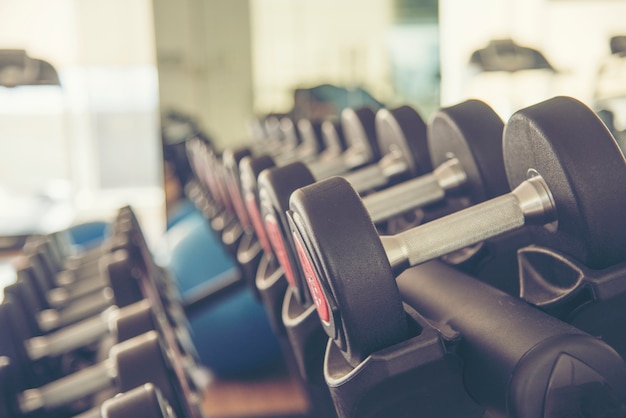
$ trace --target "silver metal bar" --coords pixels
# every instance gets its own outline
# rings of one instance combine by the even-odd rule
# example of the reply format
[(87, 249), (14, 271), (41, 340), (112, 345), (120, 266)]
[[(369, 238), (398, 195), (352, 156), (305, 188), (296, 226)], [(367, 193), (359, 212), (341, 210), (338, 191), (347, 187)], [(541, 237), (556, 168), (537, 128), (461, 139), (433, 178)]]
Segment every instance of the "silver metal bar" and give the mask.
[(373, 222), (377, 223), (413, 209), (442, 200), (445, 196), (445, 190), (440, 187), (437, 179), (434, 175), (429, 174), (399, 184), (375, 193), (363, 197), (363, 202), (368, 211)]
[(100, 314), (46, 335), (30, 338), (25, 344), (30, 360), (36, 360), (45, 357), (53, 357), (66, 353), (100, 339), (109, 331), (109, 316), (119, 308), (113, 306)]
[(117, 375), (117, 368), (115, 363), (111, 360), (107, 360), (103, 362), (81, 370), (71, 375), (57, 380), (38, 388), (32, 389), (28, 389), (18, 396), (18, 402), (21, 412), (25, 414), (40, 410), (53, 410), (69, 403), (110, 387), (114, 384), (115, 379)]
[(522, 183), (513, 192), (490, 200), (392, 236), (382, 236), (381, 239), (391, 266), (397, 268), (405, 265), (414, 266), (506, 232), (514, 230), (526, 224), (545, 224), (556, 220), (556, 211), (554, 201), (547, 186), (541, 177), (537, 176)]

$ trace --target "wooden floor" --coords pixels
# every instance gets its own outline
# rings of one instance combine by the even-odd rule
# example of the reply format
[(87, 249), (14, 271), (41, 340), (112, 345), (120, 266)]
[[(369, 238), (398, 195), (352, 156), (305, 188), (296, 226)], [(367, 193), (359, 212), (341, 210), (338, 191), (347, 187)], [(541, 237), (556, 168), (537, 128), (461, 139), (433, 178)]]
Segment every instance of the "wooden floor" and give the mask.
[(308, 408), (308, 401), (305, 393), (299, 381), (288, 371), (287, 367), (282, 365), (265, 373), (238, 379), (217, 379), (210, 382), (205, 392), (205, 397), (203, 401), (203, 408), (207, 416), (213, 418), (239, 418), (302, 417), (306, 415)]

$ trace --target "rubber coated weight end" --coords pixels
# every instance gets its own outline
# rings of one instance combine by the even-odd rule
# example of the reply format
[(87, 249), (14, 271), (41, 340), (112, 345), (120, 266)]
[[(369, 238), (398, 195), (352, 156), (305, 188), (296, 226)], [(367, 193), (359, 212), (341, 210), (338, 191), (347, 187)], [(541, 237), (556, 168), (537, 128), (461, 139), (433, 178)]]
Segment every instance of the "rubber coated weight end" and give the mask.
[(325, 329), (351, 365), (356, 366), (373, 352), (402, 341), (408, 334), (408, 326), (395, 279), (376, 230), (359, 196), (345, 179), (336, 177), (294, 191), (290, 200), (290, 213), (293, 233), (298, 237), (303, 248), (301, 255), (308, 257), (304, 262), (312, 265), (315, 272), (305, 279), (322, 291), (330, 316), (328, 321), (321, 321)]
[(280, 120), (280, 130), (283, 137), (283, 141), (287, 148), (292, 149), (301, 143), (301, 139), (298, 131), (296, 128), (292, 119), (288, 117), (282, 117)]
[(302, 276), (297, 263), (297, 258), (293, 250), (293, 242), (289, 230), (286, 212), (289, 208), (289, 198), (295, 189), (314, 183), (315, 179), (309, 170), (304, 164), (296, 162), (285, 166), (265, 170), (258, 176), (259, 200), (261, 215), (272, 249), (282, 268), (290, 285), (295, 289), (299, 302), (304, 304), (310, 300), (306, 286), (302, 280)]
[(405, 157), (408, 164), (410, 176), (416, 177), (432, 171), (432, 166), (429, 153), (427, 135), (427, 129), (426, 124), (414, 108), (407, 106), (402, 106), (394, 109), (380, 109), (376, 114), (375, 125), (380, 151), (384, 155), (396, 152)]
[(459, 104), (441, 109), (434, 114), (428, 126), (428, 133), (430, 154), (433, 166), (437, 167), (447, 160), (454, 157), (458, 159), (466, 173), (467, 177), (465, 189), (469, 198), (469, 204), (474, 204), (509, 192), (502, 155), (502, 148), (503, 122), (493, 109), (483, 102), (476, 100), (469, 100)]
[(111, 351), (110, 358), (116, 359), (118, 375), (119, 387), (122, 391), (128, 391), (147, 382), (153, 383), (161, 392), (166, 399), (173, 405), (179, 406), (178, 399), (178, 392), (175, 388), (177, 377), (171, 367), (157, 332), (151, 331), (115, 345)]
[(250, 221), (243, 200), (240, 182), (239, 164), (242, 159), (251, 155), (251, 150), (248, 148), (240, 148), (242, 149), (232, 150), (228, 149), (224, 151), (223, 158), (224, 180), (227, 188), (237, 216), (244, 229), (250, 227)]
[(324, 148), (324, 143), (322, 139), (322, 122), (318, 120), (312, 120), (304, 118), (297, 121), (297, 128), (302, 139), (302, 143), (315, 150), (314, 154), (320, 153)]
[(324, 143), (325, 153), (338, 156), (346, 149), (346, 143), (341, 122), (337, 119), (327, 119), (322, 124), (322, 139)]
[(376, 138), (375, 125), (375, 114), (373, 110), (369, 108), (361, 108), (357, 109), (345, 108), (341, 114), (341, 122), (346, 142), (348, 148), (353, 149), (358, 149), (364, 153), (368, 153), (368, 158), (367, 162), (371, 162), (379, 160), (381, 155)]
[(626, 205), (626, 162), (613, 137), (596, 114), (584, 104), (570, 97), (557, 97), (515, 112), (504, 129), (504, 156), (506, 171), (511, 188), (515, 187), (535, 173), (540, 174), (546, 182), (554, 200), (557, 213), (557, 228), (532, 227), (532, 233), (537, 244), (566, 253), (593, 269), (601, 269), (626, 260), (626, 223), (623, 218)]
[(245, 205), (257, 237), (263, 248), (266, 254), (271, 254), (272, 252), (262, 220), (260, 212), (257, 178), (263, 170), (271, 168), (275, 166), (274, 160), (268, 156), (261, 156), (259, 157), (246, 157), (240, 161), (240, 166), (241, 186)]
[(102, 414), (103, 418), (123, 418), (146, 417), (158, 418), (159, 417), (167, 418), (171, 416), (170, 408), (166, 400), (164, 400), (159, 390), (151, 383), (147, 383), (143, 385), (124, 393), (118, 395), (104, 402), (101, 407)]

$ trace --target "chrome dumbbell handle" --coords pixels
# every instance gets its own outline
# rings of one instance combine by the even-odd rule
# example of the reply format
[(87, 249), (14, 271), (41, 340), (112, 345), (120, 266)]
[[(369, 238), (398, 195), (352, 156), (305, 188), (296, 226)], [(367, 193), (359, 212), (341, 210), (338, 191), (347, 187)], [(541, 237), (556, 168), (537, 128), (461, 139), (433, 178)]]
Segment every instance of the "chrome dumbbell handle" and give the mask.
[(391, 187), (364, 197), (363, 202), (368, 211), (373, 222), (377, 223), (412, 209), (419, 208), (444, 199), (446, 192), (459, 188), (466, 182), (467, 177), (458, 159), (452, 158), (436, 168), (433, 172)]
[(54, 357), (78, 348), (83, 346), (91, 342), (100, 340), (111, 328), (111, 318), (119, 309), (115, 306), (111, 306), (102, 313), (72, 325), (62, 328), (58, 331), (45, 335), (31, 338), (25, 342), (26, 349), (31, 360), (35, 360), (49, 356)]
[(19, 407), (21, 412), (25, 414), (44, 409), (51, 410), (67, 404), (71, 402), (112, 386), (117, 376), (117, 368), (115, 362), (110, 359), (103, 362), (84, 369), (69, 376), (50, 383), (39, 388), (32, 389), (28, 389), (18, 396)]
[(38, 316), (39, 327), (44, 331), (50, 331), (56, 328), (68, 325), (103, 311), (114, 303), (114, 298), (113, 291), (107, 287), (98, 292), (87, 296), (61, 310), (47, 309), (40, 312)]
[(413, 266), (444, 255), (484, 240), (529, 224), (541, 225), (556, 221), (556, 212), (553, 198), (544, 180), (539, 176), (535, 176), (523, 182), (512, 192), (392, 236), (382, 236), (381, 240), (391, 266), (396, 269)]
[(408, 163), (404, 155), (397, 152), (393, 152), (386, 155), (378, 162), (345, 174), (343, 177), (359, 192), (376, 189), (388, 184), (389, 180), (395, 176), (405, 173), (408, 169)]

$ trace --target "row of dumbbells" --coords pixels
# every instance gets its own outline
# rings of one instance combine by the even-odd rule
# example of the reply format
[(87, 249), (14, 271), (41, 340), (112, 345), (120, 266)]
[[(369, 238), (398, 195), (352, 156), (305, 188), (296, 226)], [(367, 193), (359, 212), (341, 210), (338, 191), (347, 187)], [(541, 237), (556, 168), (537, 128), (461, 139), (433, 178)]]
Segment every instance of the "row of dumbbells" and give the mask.
[(107, 237), (100, 246), (76, 254), (63, 232), (29, 238), (16, 265), (17, 280), (4, 289), (4, 298), (0, 306), (0, 417), (5, 418), (32, 417), (200, 417), (200, 395), (195, 367), (196, 353), (188, 333), (186, 320), (173, 283), (167, 272), (154, 263), (137, 219), (130, 206), (119, 209)]
[(438, 110), (426, 124), (411, 106), (392, 109), (346, 109), (339, 120), (311, 121), (267, 120), (264, 138), (245, 148), (218, 153), (206, 143), (191, 137), (188, 143), (189, 159), (197, 180), (188, 192), (236, 259), (249, 283), (265, 306), (307, 386), (316, 416), (534, 417), (626, 416), (626, 339), (622, 326), (626, 317), (626, 222), (622, 219), (626, 204), (626, 162), (613, 137), (593, 111), (573, 98), (557, 97), (517, 111), (505, 124), (486, 103), (472, 100)]

